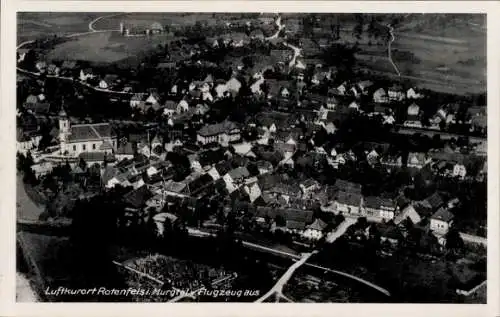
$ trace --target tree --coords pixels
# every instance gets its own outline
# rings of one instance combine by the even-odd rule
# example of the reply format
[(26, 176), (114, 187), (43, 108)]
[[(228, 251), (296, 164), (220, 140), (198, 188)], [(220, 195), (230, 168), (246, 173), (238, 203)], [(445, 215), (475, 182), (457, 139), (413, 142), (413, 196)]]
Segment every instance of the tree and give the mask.
[(447, 255), (454, 257), (460, 256), (464, 251), (464, 244), (463, 240), (460, 235), (459, 231), (455, 228), (451, 228), (447, 233), (445, 237), (446, 239), (446, 243)]

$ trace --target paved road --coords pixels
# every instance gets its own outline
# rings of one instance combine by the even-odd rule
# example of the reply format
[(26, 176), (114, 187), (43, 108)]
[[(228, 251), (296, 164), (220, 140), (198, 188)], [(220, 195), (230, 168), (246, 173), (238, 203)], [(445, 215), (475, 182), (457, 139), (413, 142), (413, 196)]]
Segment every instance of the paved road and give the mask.
[(277, 282), (268, 292), (254, 302), (260, 303), (272, 295), (277, 293), (277, 296), (281, 296), (283, 293), (283, 288), (296, 270), (306, 262), (313, 254), (317, 253), (317, 251), (312, 252), (303, 254), (301, 259), (290, 266), (289, 268)]

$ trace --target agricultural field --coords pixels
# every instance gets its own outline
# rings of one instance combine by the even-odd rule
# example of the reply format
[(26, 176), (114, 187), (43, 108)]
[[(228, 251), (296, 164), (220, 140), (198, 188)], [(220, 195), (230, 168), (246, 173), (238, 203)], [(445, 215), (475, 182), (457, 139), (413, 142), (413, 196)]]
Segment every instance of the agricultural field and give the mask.
[(38, 12), (19, 12), (17, 18), (17, 42), (21, 43), (25, 41), (32, 40), (50, 35), (56, 35), (61, 36), (69, 34), (88, 31), (88, 25), (92, 20), (104, 14), (94, 12), (90, 13), (82, 12), (78, 13), (74, 12), (46, 12), (42, 13)]
[(206, 25), (216, 25), (217, 21), (239, 20), (241, 14), (235, 14), (203, 13), (168, 13), (170, 14), (162, 13), (128, 13), (126, 14), (119, 14), (101, 19), (95, 23), (94, 28), (98, 30), (118, 29), (121, 22), (122, 22), (126, 25), (134, 27), (146, 27), (156, 22), (162, 25), (172, 26), (193, 25), (198, 21)]
[(125, 37), (116, 32), (101, 32), (78, 37), (56, 46), (47, 55), (47, 60), (83, 60), (92, 63), (101, 64), (112, 63), (132, 57), (136, 56), (141, 53), (157, 47), (158, 44), (163, 44), (173, 37), (167, 34), (163, 34), (150, 37)]
[[(461, 94), (470, 93), (480, 93), (485, 91), (486, 87), (486, 32), (483, 26), (485, 21), (481, 21), (482, 16), (474, 16), (469, 21), (465, 21), (465, 17), (443, 17), (439, 15), (428, 15), (423, 22), (415, 23), (412, 15), (405, 18), (401, 24), (395, 27), (394, 35), (395, 39), (392, 45), (392, 56), (402, 75), (407, 76), (420, 87), (444, 92)], [(396, 73), (389, 63), (382, 63), (381, 59), (375, 58), (371, 60), (365, 59), (361, 62), (366, 66), (382, 72)]]

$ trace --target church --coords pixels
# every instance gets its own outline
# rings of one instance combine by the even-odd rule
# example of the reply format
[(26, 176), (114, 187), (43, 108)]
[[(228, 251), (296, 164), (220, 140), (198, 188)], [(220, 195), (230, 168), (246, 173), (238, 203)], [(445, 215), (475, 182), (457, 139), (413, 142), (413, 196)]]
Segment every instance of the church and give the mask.
[(82, 153), (89, 153), (93, 152), (104, 153), (114, 153), (117, 148), (117, 137), (110, 124), (108, 123), (84, 124), (71, 125), (68, 117), (63, 108), (59, 114), (59, 137), (61, 154), (74, 157), (78, 157)]

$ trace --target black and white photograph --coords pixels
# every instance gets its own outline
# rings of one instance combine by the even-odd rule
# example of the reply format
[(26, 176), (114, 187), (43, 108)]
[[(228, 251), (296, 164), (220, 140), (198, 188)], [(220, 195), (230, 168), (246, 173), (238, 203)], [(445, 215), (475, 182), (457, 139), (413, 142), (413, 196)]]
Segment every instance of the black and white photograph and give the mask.
[(167, 12), (161, 12), (16, 12), (16, 168), (15, 293), (17, 303), (65, 302), (206, 303), (409, 303), (488, 304), (488, 154), (487, 31), (487, 13), (323, 12)]

